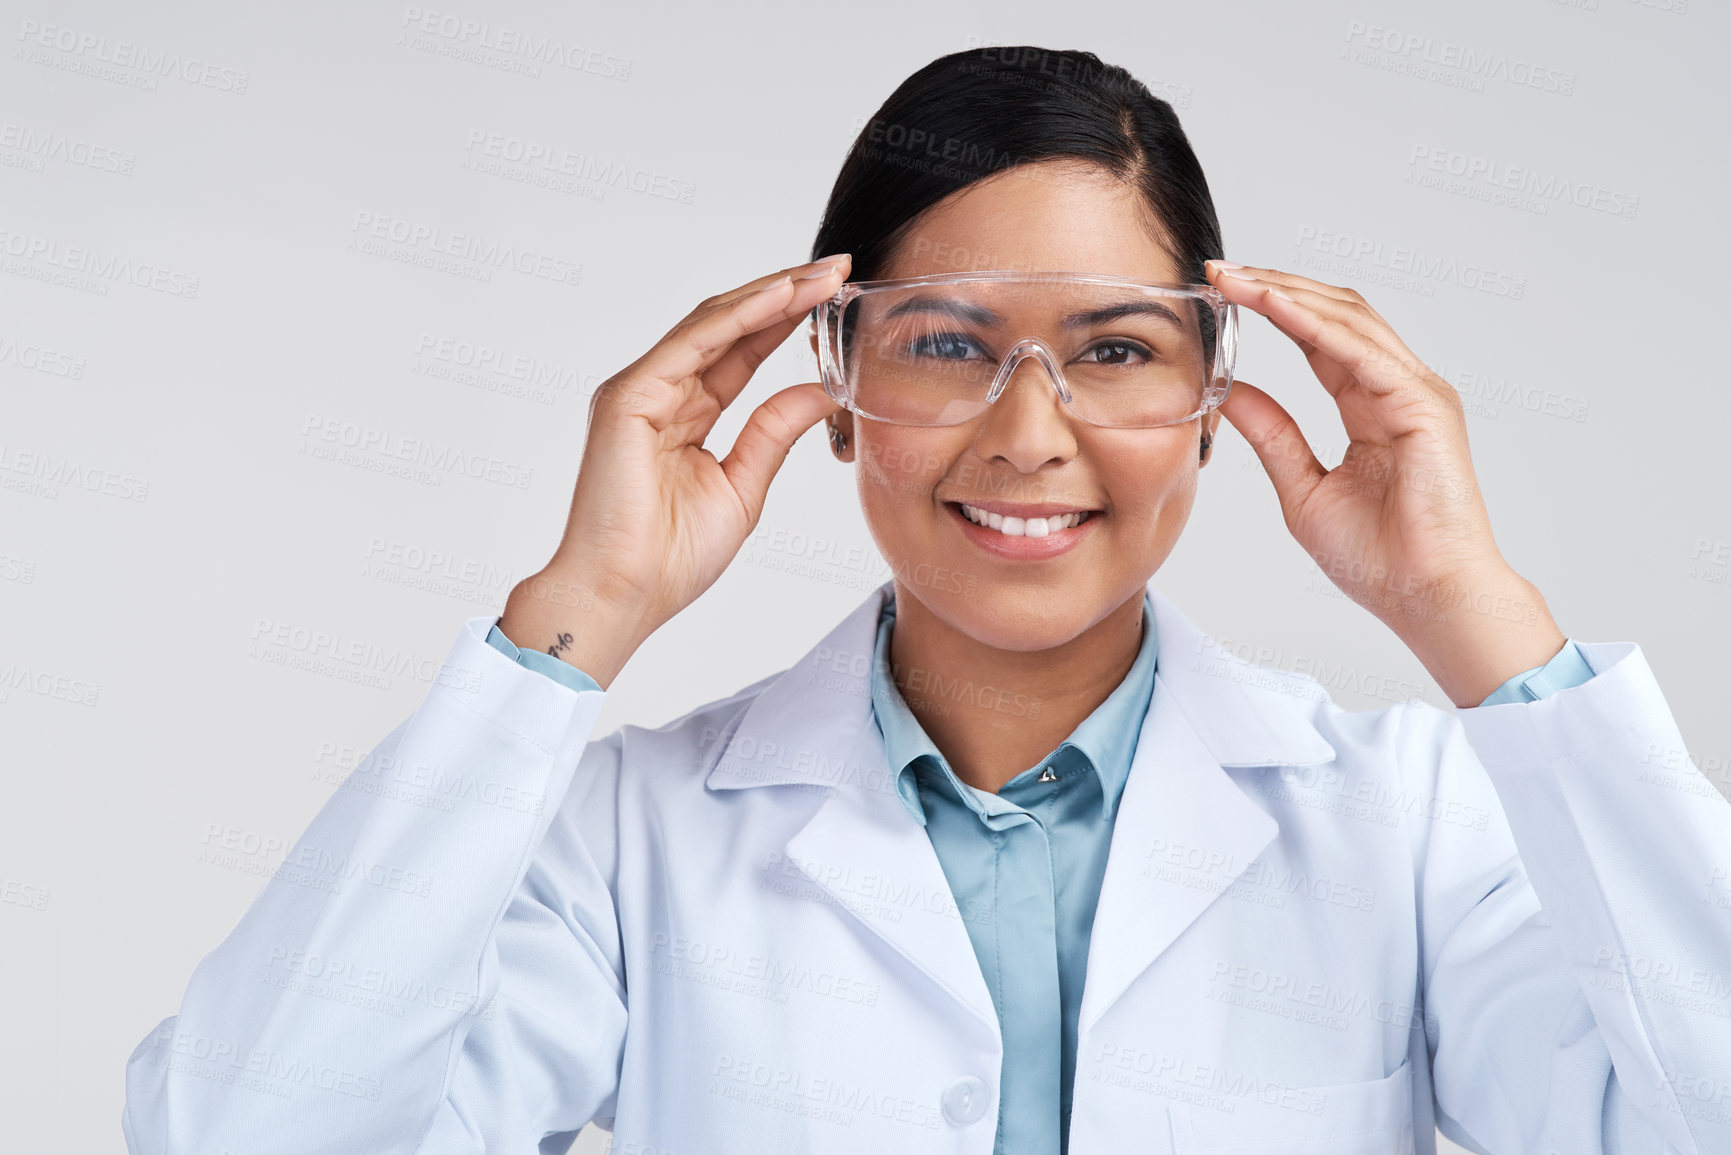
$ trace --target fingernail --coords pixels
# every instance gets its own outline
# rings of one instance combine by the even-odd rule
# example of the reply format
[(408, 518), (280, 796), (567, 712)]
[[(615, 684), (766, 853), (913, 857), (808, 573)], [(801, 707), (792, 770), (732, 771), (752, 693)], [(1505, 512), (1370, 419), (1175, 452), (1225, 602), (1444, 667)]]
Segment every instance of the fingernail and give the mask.
[(1235, 266), (1231, 269), (1227, 269), (1223, 271), (1222, 275), (1239, 279), (1253, 280), (1257, 279), (1255, 275), (1250, 273), (1239, 271), (1244, 266)]
[(1205, 262), (1205, 265), (1212, 265), (1221, 270), (1236, 269), (1245, 267), (1241, 264), (1220, 259), (1211, 259)]
[(850, 254), (838, 254), (824, 259), (822, 264), (800, 277), (799, 280), (812, 279), (831, 275), (845, 260), (849, 259)]
[(784, 274), (783, 276), (759, 289), (758, 293), (766, 293), (785, 286), (791, 282), (792, 278)]

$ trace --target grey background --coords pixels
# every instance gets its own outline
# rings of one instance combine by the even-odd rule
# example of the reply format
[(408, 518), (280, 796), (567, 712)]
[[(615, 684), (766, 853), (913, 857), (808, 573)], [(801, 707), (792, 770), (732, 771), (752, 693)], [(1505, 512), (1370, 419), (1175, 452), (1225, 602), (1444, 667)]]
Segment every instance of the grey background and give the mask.
[[(1501, 547), (1575, 638), (1641, 643), (1700, 766), (1726, 790), (1731, 749), (1722, 660), (1731, 615), (1722, 368), (1727, 12), (1698, 0), (1477, 0), (1465, 3), (664, 5), (5, 2), (0, 10), (0, 934), (9, 1045), (0, 1050), (0, 1117), (13, 1151), (118, 1152), (124, 1058), (177, 1002), (195, 962), (233, 926), (274, 862), (268, 848), (219, 866), (208, 852), (225, 838), (287, 847), (359, 756), (416, 706), (464, 618), (497, 613), (513, 581), (541, 566), (559, 535), (581, 451), (588, 390), (634, 358), (703, 297), (803, 258), (840, 159), (864, 119), (905, 75), (937, 55), (985, 42), (1089, 48), (1129, 68), (1175, 104), (1211, 180), (1232, 258), (1357, 287), (1466, 398), (1473, 449)], [(600, 725), (661, 722), (789, 664), (883, 578), (846, 474), (814, 433), (794, 447), (754, 540), (713, 590), (650, 641), (615, 686)], [(1272, 492), (1241, 438), (1227, 430), (1184, 538), (1156, 581), (1195, 620), (1257, 662), (1316, 673), (1341, 704), (1364, 709), (1441, 693), (1393, 634), (1331, 589), (1283, 528)], [(389, 219), (523, 248), (581, 273), (574, 285), (463, 261), (456, 272), (411, 262), (414, 245), (357, 250), (357, 220)], [(1328, 398), (1286, 339), (1249, 314), (1240, 369), (1294, 412), (1328, 466), (1345, 442)], [(591, 50), (593, 67), (510, 71), (506, 53), (452, 54), (460, 39), (404, 33), (414, 8), (554, 36)], [(627, 171), (652, 191), (582, 181), (548, 188), (475, 167), (474, 132), (531, 142)], [(496, 479), (434, 469), (418, 479), (317, 455), (350, 428), (459, 451)], [(1437, 189), (1421, 180), (1475, 157), (1586, 188), (1586, 206), (1539, 195), (1511, 203), (1483, 180)], [(1539, 71), (1554, 92), (1460, 69), (1422, 72), (1369, 25)], [(369, 682), (353, 663), (291, 669), (296, 647), (265, 644), (279, 627), (359, 642), (404, 671)], [(1386, 267), (1395, 248), (1498, 272), (1520, 299)], [(453, 376), (464, 343), (537, 362), (551, 383), (531, 388), (490, 370)], [(788, 342), (735, 408), (815, 373), (803, 343)], [(164, 74), (113, 61), (120, 41), (212, 67)], [(47, 281), (77, 248), (98, 270), (71, 284)], [(155, 288), (110, 275), (120, 261), (162, 270)], [(742, 412), (731, 412), (711, 442), (729, 446)]]

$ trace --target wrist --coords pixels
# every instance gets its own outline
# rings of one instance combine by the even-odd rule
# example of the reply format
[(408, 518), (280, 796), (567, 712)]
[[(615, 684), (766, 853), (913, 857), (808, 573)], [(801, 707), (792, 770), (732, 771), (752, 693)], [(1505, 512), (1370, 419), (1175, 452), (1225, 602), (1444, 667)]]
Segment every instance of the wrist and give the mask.
[(580, 579), (542, 571), (514, 585), (497, 626), (517, 648), (550, 654), (591, 676), (603, 689), (607, 689), (646, 636), (639, 628), (642, 616), (610, 605), (594, 592), (594, 587)]
[(1458, 586), (1447, 610), (1415, 637), (1402, 637), (1452, 702), (1459, 708), (1474, 708), (1510, 678), (1552, 660), (1568, 642), (1537, 588), (1510, 569), (1481, 580)]

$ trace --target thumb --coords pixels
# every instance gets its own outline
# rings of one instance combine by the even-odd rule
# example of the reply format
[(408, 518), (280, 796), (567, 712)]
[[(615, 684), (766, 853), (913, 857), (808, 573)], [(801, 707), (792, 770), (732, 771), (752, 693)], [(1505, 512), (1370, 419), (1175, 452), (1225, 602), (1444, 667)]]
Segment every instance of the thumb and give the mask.
[(819, 383), (805, 383), (786, 388), (770, 396), (753, 411), (736, 438), (733, 447), (720, 465), (746, 512), (749, 525), (755, 526), (762, 511), (768, 487), (797, 438), (821, 419), (840, 408)]
[(1233, 382), (1227, 398), (1220, 406), (1221, 413), (1246, 440), (1256, 453), (1273, 485), (1289, 528), (1293, 523), (1295, 513), (1327, 474), (1294, 420), (1286, 410), (1268, 394), (1247, 382), (1237, 378)]

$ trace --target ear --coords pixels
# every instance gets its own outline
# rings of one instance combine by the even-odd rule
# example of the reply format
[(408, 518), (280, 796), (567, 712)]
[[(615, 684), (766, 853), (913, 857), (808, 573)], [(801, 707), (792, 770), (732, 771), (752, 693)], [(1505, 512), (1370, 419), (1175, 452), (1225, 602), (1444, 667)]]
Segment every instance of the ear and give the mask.
[[(835, 442), (831, 434), (831, 449), (837, 459), (845, 463), (852, 463), (855, 451), (853, 413), (845, 409), (839, 409), (826, 419), (826, 431), (835, 430), (845, 438), (845, 444), (840, 452), (835, 452)], [(809, 337), (810, 343), (815, 358), (818, 351), (818, 336), (814, 325)]]
[(1199, 449), (1200, 460), (1199, 468), (1206, 465), (1211, 459), (1214, 447), (1218, 437), (1218, 428), (1221, 415), (1220, 409), (1216, 408), (1204, 416), (1202, 420), (1202, 432), (1208, 439), (1208, 446), (1205, 450)]
[(833, 434), (831, 441), (831, 450), (838, 460), (848, 464), (854, 462), (856, 445), (855, 438), (854, 414), (846, 409), (838, 409), (825, 420), (827, 429), (839, 432), (844, 440), (842, 448), (837, 452)]

